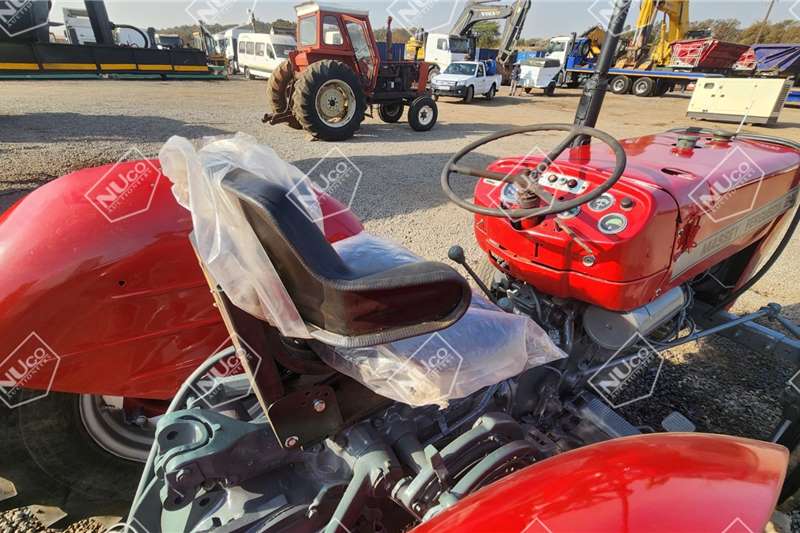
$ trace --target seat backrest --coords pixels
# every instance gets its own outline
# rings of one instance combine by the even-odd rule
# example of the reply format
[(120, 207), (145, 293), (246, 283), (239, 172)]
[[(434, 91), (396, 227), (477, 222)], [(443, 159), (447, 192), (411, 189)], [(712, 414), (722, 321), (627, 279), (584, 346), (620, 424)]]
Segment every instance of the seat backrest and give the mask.
[(350, 347), (377, 344), (441, 329), (455, 322), (466, 310), (470, 302), (471, 292), (465, 279), (447, 265), (424, 261), (401, 265), (381, 271), (364, 273), (362, 269), (352, 268), (345, 263), (317, 226), (290, 198), (288, 189), (241, 169), (237, 169), (227, 174), (222, 182), (223, 188), (238, 198), (246, 218), (273, 264), (301, 316), (306, 322), (322, 331), (320, 338), (331, 344)]

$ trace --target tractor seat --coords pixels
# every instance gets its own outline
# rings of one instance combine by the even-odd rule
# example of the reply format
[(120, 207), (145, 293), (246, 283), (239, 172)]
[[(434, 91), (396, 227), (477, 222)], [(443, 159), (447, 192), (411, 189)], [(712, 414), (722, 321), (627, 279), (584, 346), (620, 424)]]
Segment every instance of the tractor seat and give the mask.
[(319, 227), (290, 200), (288, 190), (242, 169), (235, 169), (227, 174), (222, 181), (223, 188), (237, 197), (246, 217), (275, 268), (300, 315), (309, 327), (313, 337), (332, 346), (354, 348), (377, 345), (440, 330), (453, 324), (462, 316), (470, 304), (471, 292), (465, 279), (449, 266), (429, 261), (398, 261), (392, 264), (384, 257), (374, 261), (365, 260), (365, 253), (352, 254), (360, 260), (351, 264), (328, 243)]

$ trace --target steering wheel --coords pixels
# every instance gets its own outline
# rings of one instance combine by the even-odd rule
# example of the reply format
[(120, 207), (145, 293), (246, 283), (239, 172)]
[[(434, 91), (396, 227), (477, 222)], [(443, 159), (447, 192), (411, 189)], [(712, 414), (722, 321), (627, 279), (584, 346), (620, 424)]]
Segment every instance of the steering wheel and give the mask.
[[(517, 220), (560, 213), (592, 201), (610, 189), (620, 178), (626, 167), (627, 159), (624, 150), (617, 140), (607, 133), (594, 128), (567, 124), (541, 124), (504, 130), (480, 139), (470, 144), (454, 155), (447, 163), (441, 174), (441, 184), (445, 193), (451, 201), (463, 209), (478, 214), (495, 217), (507, 217)], [(578, 137), (589, 137), (598, 139), (611, 148), (615, 156), (615, 164), (610, 176), (599, 185), (589, 192), (581, 194), (569, 200), (557, 200), (538, 183), (539, 177), (548, 170), (553, 163)], [(480, 147), (496, 140), (521, 134), (541, 131), (563, 131), (569, 134), (533, 169), (526, 168), (524, 172), (515, 174), (503, 174), (459, 164), (465, 156)], [(494, 180), (504, 183), (513, 183), (524, 192), (541, 198), (547, 205), (543, 207), (506, 209), (483, 207), (462, 199), (451, 189), (450, 180), (453, 173)]]

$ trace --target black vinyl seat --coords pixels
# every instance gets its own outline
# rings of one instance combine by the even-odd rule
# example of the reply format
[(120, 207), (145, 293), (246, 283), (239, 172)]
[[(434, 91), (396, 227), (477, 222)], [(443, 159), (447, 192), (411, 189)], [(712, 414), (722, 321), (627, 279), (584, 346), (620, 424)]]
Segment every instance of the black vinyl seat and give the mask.
[(372, 271), (362, 265), (347, 265), (319, 229), (290, 199), (286, 189), (239, 168), (227, 174), (222, 182), (223, 188), (238, 198), (247, 219), (272, 262), (303, 320), (310, 325), (314, 337), (332, 346), (359, 347), (375, 345), (440, 330), (456, 322), (470, 305), (471, 292), (466, 280), (453, 269), (442, 263), (421, 261), (390, 266), (382, 265), (378, 271)]

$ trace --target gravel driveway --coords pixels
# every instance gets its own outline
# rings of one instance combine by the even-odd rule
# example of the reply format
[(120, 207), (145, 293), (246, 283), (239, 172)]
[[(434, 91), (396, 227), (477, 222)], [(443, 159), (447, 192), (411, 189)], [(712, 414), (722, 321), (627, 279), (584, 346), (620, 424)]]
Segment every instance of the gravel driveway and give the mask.
[[(259, 121), (266, 110), (264, 82), (235, 80), (227, 82), (91, 81), (1, 82), (0, 90), (0, 211), (33, 188), (72, 170), (116, 161), (135, 149), (147, 156), (155, 156), (162, 143), (174, 134), (194, 139), (243, 131), (272, 146), (278, 154), (308, 172), (334, 149), (334, 157), (345, 157), (362, 172), (351, 206), (370, 232), (395, 239), (423, 257), (445, 261), (448, 247), (456, 243), (463, 245), (473, 264), (481, 258), (472, 238), (471, 217), (446, 201), (439, 187), (439, 175), (445, 162), (455, 151), (479, 137), (512, 125), (571, 121), (580, 92), (560, 89), (552, 99), (538, 94), (516, 97), (500, 96), (490, 102), (478, 98), (471, 106), (444, 98), (439, 101), (439, 123), (431, 133), (415, 133), (403, 122), (392, 125), (368, 118), (356, 138), (341, 144), (311, 142), (304, 133), (283, 126), (267, 127)], [(667, 365), (654, 396), (640, 405), (660, 417), (676, 408), (691, 418), (701, 430), (764, 438), (780, 414), (777, 396), (792, 372), (770, 354), (750, 352), (722, 339), (710, 339), (675, 352)], [(712, 122), (697, 123), (684, 118), (689, 98), (678, 95), (655, 99), (608, 95), (598, 127), (621, 139), (685, 125), (716, 126)], [(770, 301), (783, 305), (790, 316), (800, 320), (800, 290), (795, 268), (800, 250), (796, 237), (772, 272), (737, 304), (736, 311), (751, 311)], [(473, 162), (484, 163), (494, 157), (529, 152), (535, 145), (545, 149), (561, 138), (550, 135), (506, 141), (485, 149)], [(35, 482), (14, 481), (29, 488), (36, 497), (56, 491), (59, 505), (75, 519), (91, 515), (91, 509), (53, 486), (39, 472), (30, 474)], [(746, 127), (755, 132), (781, 136), (800, 141), (800, 109), (787, 108), (782, 115), (782, 123), (776, 128)], [(0, 453), (0, 477), (12, 469), (18, 477), (37, 468), (32, 464), (26, 465), (23, 450)], [(0, 445), (15, 445), (10, 428), (0, 440)], [(0, 503), (0, 510), (28, 499), (20, 497)], [(352, 191), (346, 190), (339, 198), (349, 203)], [(0, 420), (10, 425), (13, 418), (6, 412)], [(462, 190), (467, 197), (472, 184), (464, 182)], [(735, 125), (718, 125), (733, 130)]]

